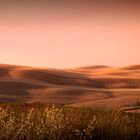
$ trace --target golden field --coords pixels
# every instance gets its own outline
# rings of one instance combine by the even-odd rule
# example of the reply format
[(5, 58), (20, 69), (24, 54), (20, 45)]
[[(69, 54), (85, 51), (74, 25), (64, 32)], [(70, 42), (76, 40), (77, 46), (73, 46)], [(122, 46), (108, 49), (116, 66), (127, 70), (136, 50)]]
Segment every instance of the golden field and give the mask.
[(140, 69), (140, 65), (125, 67), (118, 67), (96, 66), (67, 69), (62, 69), (38, 68), (32, 67), (0, 64), (0, 140), (40, 140), (105, 140), (140, 140)]

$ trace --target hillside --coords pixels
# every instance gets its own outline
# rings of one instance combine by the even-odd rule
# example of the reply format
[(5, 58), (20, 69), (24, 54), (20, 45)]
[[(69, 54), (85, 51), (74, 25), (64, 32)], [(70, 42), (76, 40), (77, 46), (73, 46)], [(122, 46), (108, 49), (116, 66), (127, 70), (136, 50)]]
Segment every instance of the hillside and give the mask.
[(133, 105), (136, 103), (140, 102), (140, 65), (131, 66), (125, 67), (118, 67), (96, 66), (84, 67), (73, 69), (61, 69), (63, 70), (44, 68), (38, 68), (22, 66), (10, 65), (4, 65), (0, 64), (0, 102), (13, 102), (17, 101), (28, 102), (41, 102), (46, 103), (61, 104), (79, 107), (79, 106), (111, 109), (115, 109)]

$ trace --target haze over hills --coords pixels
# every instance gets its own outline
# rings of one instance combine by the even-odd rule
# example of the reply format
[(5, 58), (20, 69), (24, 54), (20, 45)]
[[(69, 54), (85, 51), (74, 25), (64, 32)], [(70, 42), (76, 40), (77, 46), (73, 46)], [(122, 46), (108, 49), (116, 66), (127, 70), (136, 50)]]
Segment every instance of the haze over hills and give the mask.
[(61, 69), (40, 68), (21, 66), (12, 65), (8, 65), (0, 64), (0, 102), (13, 102), (17, 101), (26, 102), (41, 102), (46, 103), (61, 104), (79, 107), (80, 106), (99, 108), (104, 109), (104, 108), (109, 109), (116, 109), (134, 105), (136, 103), (140, 103), (140, 65), (137, 65), (125, 67), (118, 67), (98, 66), (94, 66), (84, 67), (72, 69)]

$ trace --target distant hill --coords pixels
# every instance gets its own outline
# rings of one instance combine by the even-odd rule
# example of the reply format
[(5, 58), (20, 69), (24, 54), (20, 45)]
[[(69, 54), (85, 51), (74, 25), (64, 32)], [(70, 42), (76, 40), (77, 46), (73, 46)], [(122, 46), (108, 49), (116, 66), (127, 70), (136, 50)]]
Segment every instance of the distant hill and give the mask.
[(135, 104), (136, 102), (140, 102), (140, 65), (131, 66), (125, 67), (119, 67), (97, 66), (91, 66), (72, 69), (65, 69), (59, 70), (61, 69), (40, 68), (21, 66), (12, 65), (8, 65), (0, 64), (0, 102), (13, 102), (17, 101), (26, 102), (41, 102), (46, 103), (61, 104), (79, 107), (80, 106), (91, 107), (103, 109), (105, 108), (110, 109), (116, 109), (126, 107)]

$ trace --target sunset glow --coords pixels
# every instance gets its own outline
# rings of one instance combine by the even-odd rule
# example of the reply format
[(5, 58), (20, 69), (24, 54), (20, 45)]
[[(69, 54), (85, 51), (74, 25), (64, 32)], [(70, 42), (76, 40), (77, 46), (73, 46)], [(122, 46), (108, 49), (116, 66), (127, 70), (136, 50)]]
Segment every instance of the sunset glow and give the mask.
[(78, 3), (52, 4), (54, 3), (43, 5), (16, 5), (1, 5), (0, 16), (0, 63), (26, 65), (44, 67), (63, 68), (76, 67), (88, 65), (112, 65), (116, 66), (131, 65), (140, 63), (140, 4), (138, 3), (107, 3), (102, 2), (98, 3), (90, 3), (86, 2), (79, 5)]

